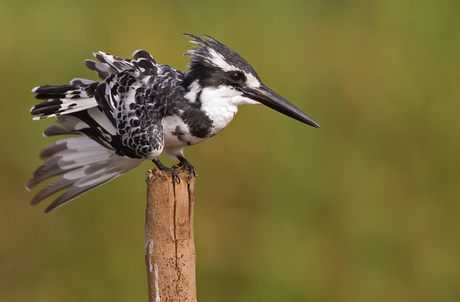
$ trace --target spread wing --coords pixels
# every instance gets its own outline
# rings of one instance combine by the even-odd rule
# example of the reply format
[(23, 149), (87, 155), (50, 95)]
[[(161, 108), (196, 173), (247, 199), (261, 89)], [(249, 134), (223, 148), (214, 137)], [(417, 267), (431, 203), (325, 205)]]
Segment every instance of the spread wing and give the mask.
[(44, 132), (44, 136), (65, 135), (79, 135), (81, 136), (62, 139), (45, 149), (41, 155), (43, 162), (33, 175), (27, 186), (30, 191), (38, 184), (52, 177), (59, 177), (33, 197), (31, 204), (36, 204), (58, 191), (66, 191), (45, 210), (50, 211), (98, 186), (103, 184), (136, 167), (144, 160), (155, 158), (162, 152), (164, 144), (163, 130), (161, 123), (164, 116), (171, 113), (174, 107), (170, 103), (173, 89), (183, 75), (167, 66), (158, 65), (147, 52), (141, 50), (134, 53), (132, 60), (126, 60), (100, 52), (94, 55), (100, 62), (88, 60), (85, 65), (98, 73), (103, 81), (97, 82), (84, 79), (73, 79), (69, 85), (61, 86), (42, 86), (34, 88), (33, 92), (37, 94), (35, 98), (45, 100), (31, 109), (35, 120), (55, 116), (62, 127), (51, 125)]

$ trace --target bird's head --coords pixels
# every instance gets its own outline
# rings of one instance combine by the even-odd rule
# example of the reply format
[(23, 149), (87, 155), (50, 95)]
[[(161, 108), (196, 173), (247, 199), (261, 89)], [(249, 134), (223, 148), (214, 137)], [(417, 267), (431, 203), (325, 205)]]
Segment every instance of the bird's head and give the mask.
[(190, 90), (194, 89), (200, 91), (206, 88), (219, 91), (220, 95), (224, 95), (233, 100), (236, 105), (250, 105), (263, 104), (277, 111), (297, 120), (312, 126), (319, 128), (318, 124), (302, 111), (272, 90), (262, 83), (256, 72), (247, 61), (231, 49), (209, 36), (196, 36), (188, 34), (183, 34), (194, 39), (190, 42), (197, 44), (195, 48), (185, 53), (185, 55), (190, 55), (189, 72), (184, 82), (185, 87)]

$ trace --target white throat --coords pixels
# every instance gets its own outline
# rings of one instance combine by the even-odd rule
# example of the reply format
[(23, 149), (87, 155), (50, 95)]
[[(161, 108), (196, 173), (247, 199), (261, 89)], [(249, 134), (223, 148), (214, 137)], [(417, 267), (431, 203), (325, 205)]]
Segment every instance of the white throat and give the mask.
[(192, 83), (191, 88), (188, 93), (185, 94), (185, 98), (191, 103), (195, 102), (197, 97), (200, 92), (201, 110), (205, 112), (213, 122), (211, 133), (213, 136), (219, 132), (229, 124), (238, 110), (238, 105), (256, 105), (260, 103), (245, 97), (243, 97), (241, 92), (229, 86), (209, 87), (201, 88), (197, 81)]

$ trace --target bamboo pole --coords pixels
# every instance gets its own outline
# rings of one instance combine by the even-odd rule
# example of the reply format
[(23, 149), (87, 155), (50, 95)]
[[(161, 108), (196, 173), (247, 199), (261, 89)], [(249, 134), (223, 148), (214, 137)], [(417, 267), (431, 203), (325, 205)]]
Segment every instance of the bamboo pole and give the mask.
[(147, 268), (148, 280), (149, 302), (180, 302), (184, 301), (191, 302), (196, 302), (196, 278), (195, 267), (196, 261), (193, 231), (193, 216), (195, 177), (189, 178), (190, 173), (180, 170), (176, 170), (181, 180), (180, 184), (172, 182), (171, 172), (156, 169), (147, 173), (148, 177), (146, 181), (148, 186), (147, 193), (146, 222), (146, 240), (145, 245), (146, 252), (145, 259)]

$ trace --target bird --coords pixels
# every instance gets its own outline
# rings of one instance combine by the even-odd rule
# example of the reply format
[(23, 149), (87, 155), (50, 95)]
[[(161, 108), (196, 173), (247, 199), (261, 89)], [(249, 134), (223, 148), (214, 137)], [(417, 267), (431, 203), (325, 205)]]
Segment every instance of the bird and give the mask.
[(100, 82), (76, 77), (67, 85), (56, 86), (48, 85), (35, 87), (32, 91), (41, 102), (31, 108), (30, 112), (35, 120), (53, 117), (57, 120), (43, 131), (44, 138), (63, 134), (67, 136), (44, 148), (40, 154), (42, 162), (32, 175), (26, 187), (30, 192), (38, 184), (50, 178), (58, 177), (33, 197), (31, 206), (60, 191), (65, 191), (45, 209), (46, 213), (111, 180), (140, 165), (143, 161), (150, 160), (160, 169), (171, 172), (173, 181), (181, 181), (175, 169), (164, 166), (157, 157), (164, 152), (178, 161), (178, 166), (196, 176), (196, 169), (185, 157), (183, 151), (184, 147), (200, 143), (217, 134), (228, 125), (241, 105), (265, 105), (287, 116), (314, 127), (320, 127), (315, 121), (297, 107), (263, 84), (253, 67), (241, 56), (227, 46), (208, 35), (185, 34), (193, 45), (184, 55), (189, 56), (188, 72), (177, 70), (168, 65), (158, 64), (146, 50), (136, 50), (130, 59), (123, 59), (101, 51), (92, 54), (97, 60), (85, 60), (85, 66), (100, 76)]

